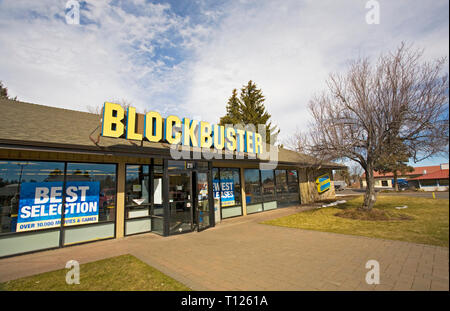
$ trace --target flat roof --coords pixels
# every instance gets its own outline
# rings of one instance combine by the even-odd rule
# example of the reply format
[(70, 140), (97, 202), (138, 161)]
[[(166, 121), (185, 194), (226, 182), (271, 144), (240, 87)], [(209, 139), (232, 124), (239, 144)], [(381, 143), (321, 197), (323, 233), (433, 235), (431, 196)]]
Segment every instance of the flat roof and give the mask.
[[(96, 114), (17, 101), (6, 99), (0, 99), (0, 147), (5, 148), (35, 148), (44, 150), (65, 151), (88, 151), (97, 153), (145, 157), (152, 156), (170, 156), (170, 144), (161, 142), (133, 141), (122, 138), (112, 138), (100, 136), (101, 130), (101, 116)], [(283, 148), (273, 147), (278, 149), (278, 163), (303, 167), (316, 167), (336, 169), (342, 169), (346, 166), (332, 162), (322, 162), (313, 157)], [(244, 159), (222, 159), (222, 161), (268, 162), (264, 158), (248, 159), (246, 154)], [(191, 147), (192, 152), (200, 149)]]

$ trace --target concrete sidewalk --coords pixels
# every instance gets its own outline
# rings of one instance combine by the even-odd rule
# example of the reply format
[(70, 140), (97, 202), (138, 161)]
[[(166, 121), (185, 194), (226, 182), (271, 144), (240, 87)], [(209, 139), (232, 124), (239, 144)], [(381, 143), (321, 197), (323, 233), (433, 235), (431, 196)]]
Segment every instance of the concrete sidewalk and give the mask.
[[(64, 268), (67, 261), (73, 259), (83, 263), (129, 253), (195, 290), (449, 290), (448, 248), (395, 241), (289, 228), (259, 224), (261, 221), (294, 213), (304, 209), (299, 207), (293, 207), (225, 220), (219, 225), (204, 231), (168, 237), (161, 237), (151, 233), (132, 236), (116, 240), (110, 240), (9, 258), (0, 260), (0, 282), (35, 274)], [(376, 259), (380, 265), (380, 285), (367, 285), (365, 281), (366, 274), (369, 270), (364, 267), (369, 259)]]

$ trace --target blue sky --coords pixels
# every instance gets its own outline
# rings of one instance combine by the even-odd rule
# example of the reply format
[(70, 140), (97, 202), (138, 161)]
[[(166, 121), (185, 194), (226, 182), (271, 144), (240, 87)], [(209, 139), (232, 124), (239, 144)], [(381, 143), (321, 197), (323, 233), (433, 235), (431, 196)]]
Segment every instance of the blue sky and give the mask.
[[(10, 94), (28, 102), (85, 111), (101, 105), (104, 101), (125, 99), (139, 110), (158, 110), (164, 115), (173, 114), (214, 122), (225, 113), (225, 104), (233, 88), (239, 88), (250, 79), (256, 82), (266, 97), (266, 106), (272, 115), (273, 122), (280, 127), (282, 141), (297, 129), (305, 129), (311, 118), (306, 108), (313, 94), (325, 88), (325, 80), (330, 72), (343, 72), (350, 60), (360, 56), (375, 57), (396, 47), (402, 40), (425, 50), (424, 59), (430, 60), (434, 58), (449, 55), (449, 2), (445, 0), (422, 1), (414, 0), (380, 1), (380, 25), (368, 25), (365, 21), (367, 0), (286, 0), (282, 1), (252, 0), (231, 1), (185, 0), (172, 1), (112, 0), (80, 1), (80, 25), (68, 25), (65, 20), (66, 0), (0, 0), (0, 79), (8, 86)], [(448, 162), (448, 158), (436, 158), (419, 163), (424, 165)]]

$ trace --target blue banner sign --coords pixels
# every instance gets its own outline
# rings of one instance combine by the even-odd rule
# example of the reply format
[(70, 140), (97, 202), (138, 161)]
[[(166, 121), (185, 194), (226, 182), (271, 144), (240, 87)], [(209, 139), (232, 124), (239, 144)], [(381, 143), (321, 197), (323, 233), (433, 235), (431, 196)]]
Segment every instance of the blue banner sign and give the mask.
[[(18, 232), (51, 228), (60, 226), (61, 221), (62, 199), (62, 195), (63, 182), (30, 182), (21, 184), (19, 206), (19, 211), (16, 230)], [(74, 181), (66, 183), (66, 195), (64, 217), (64, 222), (65, 226), (92, 223), (98, 222), (100, 184), (98, 182)]]
[[(213, 189), (214, 199), (219, 199), (219, 196), (221, 199), (222, 207), (235, 205), (234, 186), (234, 180), (232, 179), (221, 179), (219, 183), (219, 180), (214, 178), (213, 183)], [(219, 186), (220, 183), (220, 187)]]

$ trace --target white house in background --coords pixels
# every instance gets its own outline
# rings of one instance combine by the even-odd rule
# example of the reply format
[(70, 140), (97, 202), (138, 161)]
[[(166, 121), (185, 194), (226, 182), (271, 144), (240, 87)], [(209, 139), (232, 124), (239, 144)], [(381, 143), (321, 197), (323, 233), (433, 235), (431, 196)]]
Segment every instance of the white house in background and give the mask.
[[(408, 185), (426, 191), (449, 191), (449, 163), (444, 163), (444, 164), (433, 166), (414, 167), (414, 171), (403, 174), (399, 173), (398, 177), (399, 181), (408, 182)], [(383, 189), (393, 189), (393, 173), (381, 174), (377, 172), (374, 172), (375, 182), (375, 187)], [(367, 186), (365, 179), (365, 173), (362, 175), (363, 187)]]

